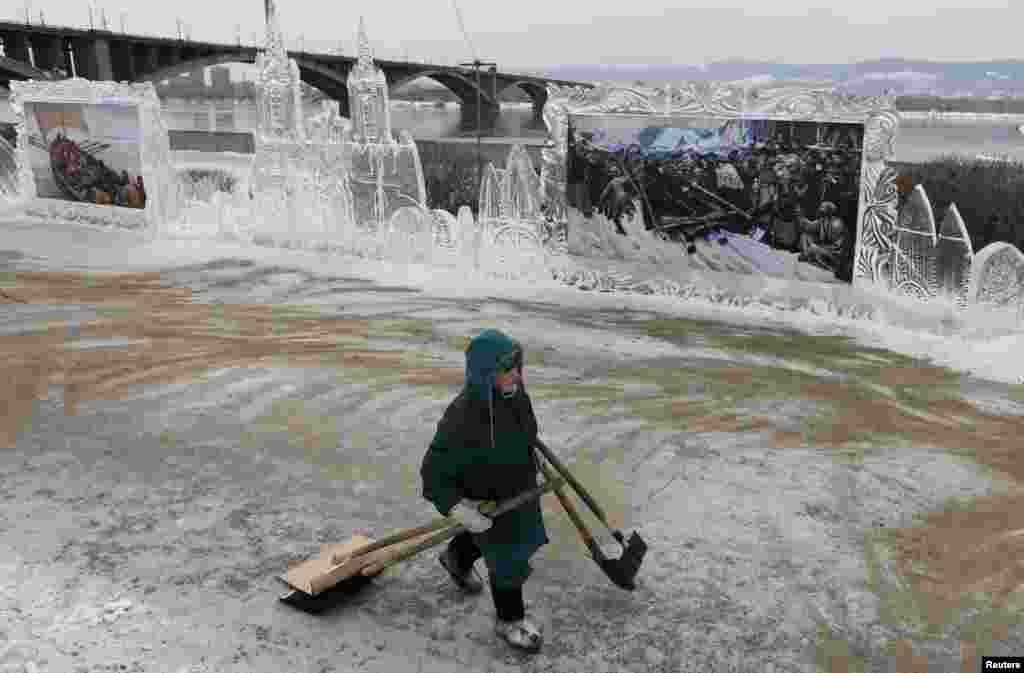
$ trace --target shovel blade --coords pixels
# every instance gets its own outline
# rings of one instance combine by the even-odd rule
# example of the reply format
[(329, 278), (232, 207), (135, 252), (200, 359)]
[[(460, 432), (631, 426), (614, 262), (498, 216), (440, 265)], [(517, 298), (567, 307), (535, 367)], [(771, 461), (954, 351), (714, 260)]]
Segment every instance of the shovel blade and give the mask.
[(317, 615), (343, 604), (349, 599), (353, 598), (372, 582), (372, 578), (359, 574), (346, 578), (326, 590), (314, 595), (302, 591), (289, 586), (288, 591), (279, 595), (278, 600), (287, 605), (312, 615)]

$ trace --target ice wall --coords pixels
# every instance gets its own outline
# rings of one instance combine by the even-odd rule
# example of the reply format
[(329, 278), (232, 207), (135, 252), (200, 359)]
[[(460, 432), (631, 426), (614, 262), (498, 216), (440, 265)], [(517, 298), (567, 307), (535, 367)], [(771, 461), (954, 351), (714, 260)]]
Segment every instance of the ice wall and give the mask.
[(0, 206), (11, 205), (17, 201), (20, 195), (19, 180), (19, 166), (14, 147), (0, 136)]

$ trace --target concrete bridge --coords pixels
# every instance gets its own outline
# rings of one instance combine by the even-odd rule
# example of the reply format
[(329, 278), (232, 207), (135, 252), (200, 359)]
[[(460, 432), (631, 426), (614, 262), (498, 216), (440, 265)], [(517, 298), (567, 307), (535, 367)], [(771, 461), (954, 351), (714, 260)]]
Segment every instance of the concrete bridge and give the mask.
[[(0, 57), (0, 86), (8, 86), (10, 80), (43, 80), (74, 76), (95, 80), (136, 81), (161, 81), (196, 68), (227, 63), (254, 63), (259, 49), (254, 47), (125, 34), (108, 31), (5, 22), (0, 22), (0, 35), (4, 55)], [(478, 94), (475, 74), (471, 68), (382, 60), (375, 60), (386, 76), (390, 91), (420, 77), (428, 77), (442, 84), (459, 98), (464, 118), (475, 118)], [(342, 115), (350, 115), (346, 79), (355, 62), (355, 57), (292, 51), (288, 54), (298, 63), (301, 80), (339, 102)], [(531, 97), (535, 118), (539, 119), (547, 98), (547, 83), (588, 86), (592, 84), (481, 70), (480, 79), (481, 116), (491, 122), (498, 117), (501, 94), (511, 87), (518, 87)]]

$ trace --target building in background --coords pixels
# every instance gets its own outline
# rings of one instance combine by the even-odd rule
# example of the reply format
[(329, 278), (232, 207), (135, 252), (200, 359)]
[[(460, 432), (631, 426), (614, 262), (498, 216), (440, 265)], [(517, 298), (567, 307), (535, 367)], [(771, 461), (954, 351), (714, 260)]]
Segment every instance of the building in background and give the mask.
[(230, 67), (222, 66), (216, 66), (209, 69), (211, 83), (210, 86), (214, 94), (226, 97), (233, 97), (234, 91)]

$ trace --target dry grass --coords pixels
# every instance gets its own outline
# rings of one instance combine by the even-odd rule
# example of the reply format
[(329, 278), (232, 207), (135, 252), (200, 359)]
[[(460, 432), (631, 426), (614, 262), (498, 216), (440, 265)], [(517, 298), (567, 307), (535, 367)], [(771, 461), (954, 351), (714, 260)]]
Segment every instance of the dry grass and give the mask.
[[(191, 303), (189, 291), (163, 287), (155, 274), (88, 277), (71, 274), (21, 274), (8, 274), (3, 285), (7, 294), (25, 303), (85, 304), (98, 306), (102, 319), (83, 324), (71, 334), (61, 326), (41, 326), (22, 335), (0, 337), (0, 372), (9, 383), (0, 415), (0, 442), (12, 447), (23, 425), (30, 419), (33, 401), (45, 395), (49, 385), (64, 385), (65, 414), (75, 414), (81, 401), (125, 398), (133, 386), (166, 384), (191, 380), (211, 369), (276, 362), (293, 366), (333, 364), (337, 367), (397, 371), (408, 364), (404, 352), (372, 350), (368, 347), (375, 325), (362, 319), (325, 319), (301, 310), (259, 305), (204, 305)], [(81, 339), (129, 339), (117, 350), (91, 351), (75, 347)], [(438, 370), (431, 375), (423, 368), (404, 373), (411, 380), (455, 380), (451, 370)]]

